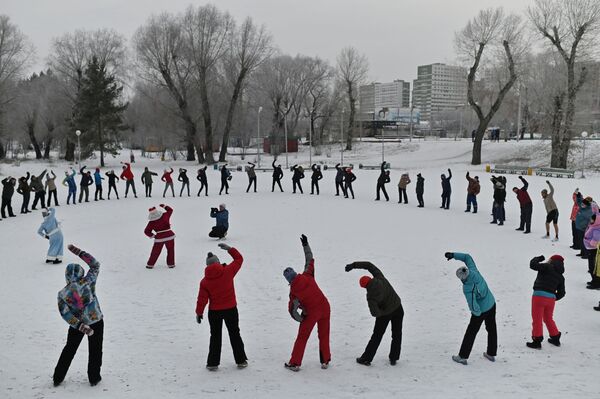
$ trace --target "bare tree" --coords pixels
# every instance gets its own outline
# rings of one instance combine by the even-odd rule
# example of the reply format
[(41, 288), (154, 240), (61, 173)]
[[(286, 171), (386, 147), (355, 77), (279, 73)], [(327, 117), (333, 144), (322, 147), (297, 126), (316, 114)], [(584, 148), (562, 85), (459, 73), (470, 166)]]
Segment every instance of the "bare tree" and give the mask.
[[(481, 164), (481, 150), (483, 137), (490, 122), (500, 107), (506, 95), (511, 89), (517, 79), (517, 63), (524, 49), (523, 42), (523, 26), (520, 18), (513, 14), (506, 15), (502, 8), (491, 9), (491, 8), (479, 12), (455, 37), (455, 43), (459, 55), (468, 60), (471, 64), (467, 80), (468, 84), (468, 103), (475, 112), (479, 122), (476, 131), (471, 164), (476, 165)], [(475, 97), (475, 87), (478, 74), (484, 61), (502, 67), (503, 71), (496, 71), (496, 77), (499, 78), (497, 93), (486, 113), (483, 109), (481, 104)]]
[(205, 134), (205, 158), (207, 163), (214, 163), (213, 148), (213, 122), (211, 112), (210, 90), (211, 74), (215, 75), (215, 69), (227, 50), (230, 35), (234, 27), (234, 21), (228, 13), (221, 12), (212, 4), (195, 8), (191, 5), (186, 11), (184, 17), (184, 36), (187, 55), (194, 66), (194, 76), (197, 81), (199, 90)]
[(534, 5), (528, 8), (528, 15), (536, 30), (560, 55), (566, 66), (566, 72), (564, 88), (555, 94), (553, 98), (554, 107), (552, 129), (552, 150), (551, 163), (552, 167), (566, 168), (571, 139), (573, 135), (573, 124), (575, 113), (577, 95), (586, 79), (587, 71), (584, 66), (579, 68), (578, 64), (594, 42), (600, 28), (600, 3), (596, 0), (572, 0), (568, 1), (554, 0), (535, 0)]
[(248, 17), (241, 26), (230, 37), (230, 48), (228, 55), (225, 59), (225, 74), (233, 87), (226, 118), (225, 127), (223, 133), (221, 149), (219, 157), (219, 161), (223, 162), (226, 160), (227, 148), (235, 110), (243, 87), (248, 76), (250, 75), (268, 59), (272, 56), (274, 49), (272, 45), (272, 38), (263, 25), (259, 27), (255, 25), (251, 18)]
[(354, 133), (354, 123), (356, 112), (356, 104), (358, 97), (358, 87), (364, 82), (367, 77), (368, 69), (368, 60), (365, 55), (359, 54), (358, 50), (353, 47), (345, 47), (337, 57), (337, 72), (338, 78), (344, 85), (350, 110), (349, 115), (348, 126), (346, 138), (347, 139), (346, 150), (351, 150)]
[[(312, 140), (319, 146), (322, 141), (322, 135), (316, 133), (317, 122), (325, 118), (327, 109), (332, 95), (332, 78), (336, 75), (334, 71), (328, 63), (318, 58), (316, 58), (308, 63), (309, 77), (306, 82), (306, 94), (304, 97), (304, 106), (309, 123), (309, 128), (312, 135)], [(313, 141), (309, 146), (313, 146)], [(318, 130), (322, 133), (323, 129)]]
[(4, 143), (1, 137), (4, 130), (3, 125), (3, 116), (6, 111), (6, 106), (15, 99), (16, 92), (15, 85), (22, 75), (32, 59), (34, 54), (34, 48), (27, 38), (19, 29), (16, 25), (12, 24), (8, 16), (0, 14), (0, 160), (5, 157)]
[(187, 160), (192, 162), (195, 158), (194, 153), (195, 148), (200, 163), (204, 162), (204, 154), (202, 146), (197, 137), (197, 122), (191, 107), (191, 100), (194, 84), (191, 63), (185, 52), (181, 18), (176, 17), (168, 13), (164, 13), (150, 18), (145, 25), (139, 28), (134, 36), (133, 41), (137, 54), (139, 70), (142, 77), (153, 84), (167, 89), (177, 106), (186, 131)]

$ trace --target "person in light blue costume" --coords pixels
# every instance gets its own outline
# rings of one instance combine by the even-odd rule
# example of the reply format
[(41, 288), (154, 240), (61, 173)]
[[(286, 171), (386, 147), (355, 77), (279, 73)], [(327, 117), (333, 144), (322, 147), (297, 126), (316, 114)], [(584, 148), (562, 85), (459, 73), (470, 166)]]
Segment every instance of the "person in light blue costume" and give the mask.
[(460, 279), (463, 285), (463, 290), (471, 315), (470, 322), (465, 333), (461, 347), (458, 356), (451, 356), (455, 362), (466, 365), (477, 334), (481, 326), (484, 322), (488, 334), (487, 351), (483, 353), (483, 356), (490, 361), (494, 362), (497, 351), (496, 303), (495, 299), (486, 282), (479, 272), (472, 257), (469, 254), (461, 253), (446, 252), (445, 256), (448, 261), (452, 259), (464, 262), (465, 266), (460, 267), (456, 272), (456, 276)]
[(63, 235), (58, 222), (55, 216), (55, 208), (50, 208), (48, 209), (43, 209), (42, 213), (44, 220), (37, 232), (40, 236), (49, 240), (49, 247), (47, 255), (46, 263), (51, 263), (58, 264), (62, 262), (63, 250), (64, 243), (63, 239)]

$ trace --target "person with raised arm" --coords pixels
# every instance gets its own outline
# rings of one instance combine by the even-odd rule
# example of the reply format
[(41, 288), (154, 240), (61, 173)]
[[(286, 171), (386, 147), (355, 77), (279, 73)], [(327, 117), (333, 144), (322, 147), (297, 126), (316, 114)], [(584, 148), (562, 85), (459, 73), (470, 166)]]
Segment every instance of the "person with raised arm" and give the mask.
[(47, 206), (51, 206), (51, 199), (54, 198), (54, 200), (55, 206), (59, 206), (57, 198), (57, 194), (56, 177), (57, 177), (52, 170), (46, 176), (45, 187), (47, 190)]
[(110, 200), (110, 195), (113, 190), (114, 190), (117, 200), (119, 199), (119, 195), (117, 190), (116, 183), (121, 179), (115, 174), (114, 170), (109, 171), (111, 172), (107, 172), (104, 174), (108, 177), (109, 181), (108, 197), (107, 195), (108, 200)]
[(297, 189), (299, 189), (300, 193), (303, 194), (303, 188), (302, 190), (301, 180), (304, 179), (305, 175), (304, 174), (304, 170), (302, 166), (295, 165), (294, 164), (292, 168), (293, 174), (292, 178), (293, 188), (293, 193), (295, 194)]
[(101, 168), (96, 168), (94, 174), (95, 191), (94, 196), (94, 201), (103, 200), (104, 200), (103, 196), (103, 192), (102, 181), (104, 179), (101, 174), (100, 169)]
[(9, 176), (2, 180), (2, 184), (3, 186), (2, 190), (1, 213), (2, 218), (6, 218), (6, 211), (8, 211), (8, 217), (17, 217), (13, 212), (12, 205), (12, 198), (14, 194), (16, 183), (16, 178)]
[(335, 195), (338, 196), (340, 195), (339, 190), (341, 189), (344, 196), (348, 195), (347, 194), (345, 190), (344, 182), (345, 172), (344, 174), (344, 169), (340, 166), (341, 164), (339, 163), (335, 165), (336, 171), (335, 181), (336, 193)]
[(315, 193), (315, 189), (318, 196), (320, 193), (319, 185), (319, 181), (323, 178), (323, 175), (321, 171), (320, 165), (314, 164), (311, 167), (312, 172), (311, 179), (311, 195)]
[(228, 189), (229, 191), (229, 183), (228, 183), (232, 178), (231, 171), (227, 168), (227, 164), (223, 164), (220, 169), (221, 181), (221, 185), (219, 193), (220, 196), (222, 193), (224, 189), (227, 196), (229, 194)]
[(559, 233), (558, 224), (559, 212), (553, 196), (554, 194), (554, 188), (548, 179), (546, 182), (549, 187), (550, 191), (544, 189), (540, 192), (547, 212), (545, 227), (546, 227), (546, 234), (542, 238), (546, 239), (550, 238), (550, 223), (552, 223), (554, 228), (555, 237), (552, 241), (554, 242), (559, 240)]
[(385, 187), (385, 185), (391, 181), (390, 176), (390, 171), (385, 169), (386, 165), (386, 162), (382, 162), (380, 169), (380, 174), (377, 181), (376, 194), (376, 201), (380, 201), (380, 192), (383, 192), (384, 198), (385, 196), (386, 201), (389, 201), (389, 197)]
[(137, 198), (137, 193), (136, 193), (134, 177), (131, 167), (131, 164), (126, 162), (125, 163), (121, 162), (123, 166), (122, 168), (123, 170), (120, 176), (120, 178), (126, 182), (125, 197), (126, 199), (130, 188), (132, 189), (135, 198)]
[(47, 252), (46, 263), (51, 263), (58, 264), (62, 262), (63, 252), (63, 235), (59, 223), (56, 218), (56, 213), (55, 208), (51, 208), (47, 209), (45, 207), (42, 211), (42, 215), (44, 219), (37, 232), (42, 237), (49, 240), (49, 248)]
[(207, 168), (207, 166), (202, 167), (204, 168), (199, 168), (197, 172), (197, 179), (200, 183), (201, 185), (199, 190), (196, 196), (200, 196), (203, 190), (205, 191), (205, 196), (208, 196), (208, 184), (206, 172)]
[(71, 199), (74, 206), (76, 203), (77, 186), (75, 181), (76, 171), (71, 168), (71, 172), (65, 170), (65, 177), (62, 182), (63, 186), (67, 186), (68, 188), (67, 205), (69, 205)]
[(182, 197), (184, 190), (187, 189), (187, 194), (189, 198), (190, 195), (190, 183), (189, 178), (187, 175), (187, 169), (183, 168), (179, 168), (179, 170), (178, 181), (181, 182), (180, 197)]
[(519, 178), (523, 184), (522, 188), (513, 187), (513, 191), (516, 195), (520, 205), (520, 226), (515, 230), (520, 231), (524, 231), (524, 234), (529, 234), (531, 231), (531, 222), (532, 216), (533, 204), (527, 190), (528, 190), (528, 182), (520, 175)]
[(480, 188), (479, 176), (471, 177), (469, 172), (466, 173), (466, 178), (468, 182), (467, 193), (467, 201), (466, 199), (467, 204), (465, 212), (471, 212), (471, 207), (473, 207), (473, 213), (477, 213), (478, 209), (477, 196), (480, 192)]
[(33, 193), (34, 191), (34, 200), (32, 206), (32, 210), (36, 210), (37, 205), (39, 201), (41, 208), (46, 208), (45, 197), (45, 193), (46, 195), (43, 179), (46, 174), (46, 169), (42, 173), (37, 176), (32, 175), (31, 178), (30, 188)]
[(281, 184), (281, 180), (284, 174), (282, 168), (281, 164), (276, 164), (276, 158), (275, 158), (272, 163), (273, 170), (272, 179), (272, 192), (274, 192), (276, 183), (278, 185), (281, 192), (285, 192), (284, 191)]
[(174, 171), (171, 167), (169, 170), (165, 169), (161, 178), (161, 179), (165, 184), (164, 190), (163, 193), (163, 198), (165, 198), (167, 192), (170, 187), (172, 194), (173, 197), (175, 197), (173, 181), (171, 176)]
[(247, 175), (248, 177), (249, 183), (247, 187), (246, 193), (248, 193), (253, 184), (254, 186), (254, 192), (257, 192), (257, 187), (256, 189), (257, 183), (257, 178), (255, 170), (256, 165), (252, 162), (248, 162), (249, 167), (248, 165), (246, 168)]
[(148, 237), (154, 239), (154, 243), (146, 267), (148, 269), (153, 269), (156, 262), (162, 251), (163, 245), (167, 249), (167, 264), (168, 268), (175, 268), (175, 234), (171, 228), (170, 219), (174, 210), (169, 206), (161, 203), (158, 207), (153, 207), (149, 209), (148, 223), (143, 233)]
[(28, 181), (30, 177), (30, 173), (28, 171), (25, 176), (20, 177), (18, 181), (17, 192), (23, 197), (21, 209), (21, 214), (30, 213), (29, 206), (31, 188), (30, 187)]
[(442, 192), (441, 196), (442, 200), (442, 204), (440, 208), (448, 210), (450, 205), (451, 195), (452, 190), (451, 185), (452, 172), (450, 168), (448, 168), (448, 176), (441, 174), (441, 180)]

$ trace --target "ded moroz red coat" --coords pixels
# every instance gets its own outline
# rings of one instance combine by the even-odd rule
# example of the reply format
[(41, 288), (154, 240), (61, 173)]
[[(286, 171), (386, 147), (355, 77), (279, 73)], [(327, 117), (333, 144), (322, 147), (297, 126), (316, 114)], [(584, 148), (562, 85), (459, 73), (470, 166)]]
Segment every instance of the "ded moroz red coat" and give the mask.
[(175, 233), (171, 229), (170, 220), (173, 210), (170, 206), (162, 204), (159, 206), (164, 209), (164, 213), (158, 219), (149, 221), (144, 231), (144, 234), (149, 237), (155, 239), (155, 243), (165, 242), (175, 239)]
[(243, 258), (237, 249), (231, 247), (228, 252), (234, 260), (226, 266), (216, 262), (209, 265), (205, 268), (205, 276), (201, 281), (197, 300), (196, 315), (203, 315), (206, 306), (210, 300), (209, 310), (223, 310), (233, 308), (237, 306), (234, 282), (234, 278), (242, 266)]
[(315, 279), (314, 270), (315, 262), (309, 245), (304, 246), (306, 263), (304, 272), (296, 276), (290, 285), (290, 293), (289, 297), (288, 310), (294, 319), (298, 306), (302, 309), (304, 315), (316, 314), (329, 310), (329, 304), (327, 299), (319, 287)]
[(133, 172), (132, 172), (130, 163), (125, 163), (126, 168), (123, 170), (120, 176), (121, 179), (129, 180), (133, 180), (134, 178)]

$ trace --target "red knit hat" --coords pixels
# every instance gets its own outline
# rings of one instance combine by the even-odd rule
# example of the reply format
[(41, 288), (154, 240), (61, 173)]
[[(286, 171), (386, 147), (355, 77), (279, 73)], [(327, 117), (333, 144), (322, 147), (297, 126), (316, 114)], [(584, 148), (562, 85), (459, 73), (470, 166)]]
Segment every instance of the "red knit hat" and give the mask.
[(372, 278), (368, 276), (362, 276), (359, 280), (359, 284), (362, 288), (366, 288), (370, 282), (371, 282)]
[(556, 261), (563, 262), (564, 262), (564, 258), (560, 255), (556, 254), (552, 256), (551, 255), (550, 260)]

